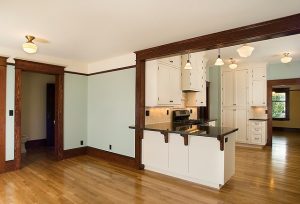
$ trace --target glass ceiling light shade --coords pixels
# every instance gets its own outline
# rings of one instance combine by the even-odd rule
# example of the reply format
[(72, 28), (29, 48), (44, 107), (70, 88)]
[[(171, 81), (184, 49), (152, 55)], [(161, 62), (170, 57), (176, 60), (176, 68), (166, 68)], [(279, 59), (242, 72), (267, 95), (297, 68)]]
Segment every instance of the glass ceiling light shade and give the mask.
[(187, 62), (184, 68), (184, 69), (189, 70), (193, 69), (192, 68), (190, 60), (190, 55), (188, 52), (188, 57)]
[(28, 35), (26, 36), (25, 36), (27, 40), (27, 42), (23, 43), (22, 48), (23, 46), (23, 50), (27, 53), (32, 54), (37, 52), (37, 45), (34, 44), (33, 41), (35, 38), (36, 37)]
[(237, 65), (233, 59), (234, 58), (230, 58), (230, 62), (229, 67), (231, 69), (236, 69), (237, 67)]
[(252, 47), (246, 44), (243, 45), (243, 46), (237, 49), (237, 51), (240, 56), (241, 57), (245, 58), (251, 56), (252, 53), (254, 49), (254, 47)]
[(281, 62), (284, 63), (288, 63), (292, 61), (292, 57), (288, 55), (291, 53), (284, 53), (282, 59), (281, 57)]
[(225, 65), (224, 64), (224, 63), (222, 59), (221, 58), (220, 53), (220, 49), (218, 49), (218, 57), (214, 65), (219, 66)]

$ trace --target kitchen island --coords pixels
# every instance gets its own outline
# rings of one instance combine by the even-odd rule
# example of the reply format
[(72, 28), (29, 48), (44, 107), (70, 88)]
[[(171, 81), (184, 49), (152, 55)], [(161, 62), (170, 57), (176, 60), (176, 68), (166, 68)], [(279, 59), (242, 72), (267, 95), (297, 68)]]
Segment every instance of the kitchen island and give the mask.
[[(235, 174), (235, 146), (236, 128), (219, 127), (215, 127), (203, 125), (186, 125), (170, 123), (147, 124), (143, 129), (144, 133), (142, 144), (142, 162), (145, 166), (145, 169), (176, 177), (210, 187), (219, 189)], [(134, 129), (135, 127), (131, 126), (130, 128)]]

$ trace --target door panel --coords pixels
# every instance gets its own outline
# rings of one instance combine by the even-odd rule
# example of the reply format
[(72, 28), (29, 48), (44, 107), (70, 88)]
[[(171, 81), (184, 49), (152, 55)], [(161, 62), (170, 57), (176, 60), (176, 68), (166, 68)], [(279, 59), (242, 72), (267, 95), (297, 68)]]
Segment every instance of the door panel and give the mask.
[(236, 82), (235, 90), (235, 102), (236, 106), (242, 107), (246, 107), (247, 105), (248, 97), (248, 71), (246, 70), (236, 70), (235, 75), (235, 84)]
[(234, 127), (238, 128), (237, 135), (237, 142), (247, 143), (247, 110), (245, 109), (236, 109), (235, 113), (236, 119), (236, 126)]
[(233, 100), (234, 90), (234, 72), (230, 71), (225, 71), (224, 73), (223, 71), (222, 81), (222, 85), (223, 89), (222, 92), (223, 106), (233, 106), (234, 102)]
[(169, 84), (170, 79), (169, 70), (170, 68), (166, 65), (160, 64), (159, 67), (158, 74), (157, 78), (158, 78), (158, 98), (158, 104), (165, 105), (170, 104), (170, 95), (169, 90), (170, 82)]

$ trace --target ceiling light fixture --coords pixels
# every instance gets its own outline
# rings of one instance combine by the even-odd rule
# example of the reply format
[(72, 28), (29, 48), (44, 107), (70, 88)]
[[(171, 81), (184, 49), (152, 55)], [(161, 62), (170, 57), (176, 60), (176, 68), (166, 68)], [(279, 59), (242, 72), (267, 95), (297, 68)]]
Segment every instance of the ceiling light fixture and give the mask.
[(30, 35), (26, 35), (25, 37), (27, 40), (27, 42), (23, 43), (22, 48), (23, 46), (23, 50), (27, 53), (32, 54), (37, 52), (37, 46), (38, 45), (34, 44), (33, 39), (34, 41), (35, 37)]
[(245, 58), (251, 56), (252, 53), (254, 49), (254, 47), (252, 47), (246, 44), (243, 45), (243, 46), (237, 49), (237, 51), (240, 56), (241, 57)]
[(288, 63), (292, 61), (292, 57), (288, 55), (291, 53), (284, 53), (282, 59), (281, 57), (281, 62), (284, 63)]
[(188, 51), (188, 56), (186, 65), (185, 65), (184, 69), (189, 70), (193, 69), (192, 68), (190, 60), (190, 54)]
[(234, 59), (232, 58), (230, 58), (230, 62), (229, 67), (231, 69), (236, 69), (237, 68), (237, 64), (236, 64)]
[(224, 64), (224, 63), (222, 59), (221, 60), (220, 49), (219, 47), (218, 52), (218, 56), (217, 60), (216, 60), (214, 65), (219, 66), (225, 65)]

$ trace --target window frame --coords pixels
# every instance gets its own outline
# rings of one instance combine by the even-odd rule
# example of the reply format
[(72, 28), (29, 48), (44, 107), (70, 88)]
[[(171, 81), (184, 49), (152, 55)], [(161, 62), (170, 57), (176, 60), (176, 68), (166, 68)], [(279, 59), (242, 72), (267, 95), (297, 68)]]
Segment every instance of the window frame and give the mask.
[[(272, 115), (272, 120), (281, 121), (289, 121), (290, 119), (290, 115), (289, 111), (290, 107), (290, 95), (289, 91), (290, 92), (289, 88), (273, 88), (272, 92), (275, 91), (273, 92), (280, 93), (285, 93), (286, 97), (285, 104), (285, 109), (286, 111), (285, 118), (273, 118), (273, 117)], [(273, 102), (275, 102), (277, 101), (273, 101), (273, 97), (272, 99), (272, 108), (273, 106)], [(273, 109), (272, 110), (273, 112)]]

